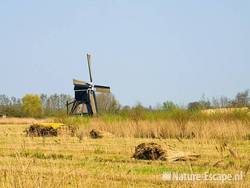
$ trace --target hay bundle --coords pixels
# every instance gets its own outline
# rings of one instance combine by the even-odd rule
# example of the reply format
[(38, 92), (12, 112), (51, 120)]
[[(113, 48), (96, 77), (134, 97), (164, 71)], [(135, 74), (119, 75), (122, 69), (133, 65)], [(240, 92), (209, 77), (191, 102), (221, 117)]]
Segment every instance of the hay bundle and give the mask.
[(30, 126), (30, 127), (25, 130), (27, 136), (42, 136), (40, 137), (49, 136), (47, 137), (51, 136), (66, 135), (74, 136), (75, 133), (77, 129), (77, 127), (69, 126), (67, 126), (61, 123), (40, 123), (38, 124), (34, 124)]
[(199, 157), (200, 159), (200, 155), (195, 153), (189, 152), (180, 151), (176, 151), (172, 150), (173, 149), (168, 150), (168, 155), (166, 154), (166, 150), (163, 150), (161, 146), (155, 143), (141, 143), (143, 144), (139, 144), (135, 149), (135, 153), (133, 154), (133, 158), (141, 160), (168, 160), (169, 162), (180, 161), (193, 161), (198, 160)]
[(165, 151), (161, 148), (161, 146), (155, 143), (143, 143), (139, 145), (135, 148), (135, 153), (133, 154), (133, 158), (141, 160), (164, 160), (166, 159), (166, 155)]
[(92, 129), (90, 132), (90, 137), (94, 139), (102, 138), (107, 137), (112, 137), (114, 136), (110, 133), (105, 131), (95, 130), (97, 129)]
[(48, 136), (57, 136), (58, 132), (57, 134), (57, 129), (54, 128), (50, 126), (43, 126), (38, 124), (34, 124), (32, 125), (24, 131), (26, 132), (27, 136), (43, 136), (41, 137)]

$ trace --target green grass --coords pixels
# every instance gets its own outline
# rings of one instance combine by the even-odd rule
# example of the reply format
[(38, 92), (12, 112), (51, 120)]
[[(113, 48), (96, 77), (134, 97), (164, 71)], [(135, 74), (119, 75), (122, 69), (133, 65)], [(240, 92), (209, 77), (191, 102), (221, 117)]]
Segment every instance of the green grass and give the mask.
[(23, 151), (19, 153), (12, 154), (9, 156), (20, 157), (32, 158), (43, 159), (51, 159), (55, 160), (59, 159), (72, 160), (72, 155), (67, 155), (54, 153), (48, 154), (45, 153), (40, 151), (32, 151), (26, 150), (24, 151)]

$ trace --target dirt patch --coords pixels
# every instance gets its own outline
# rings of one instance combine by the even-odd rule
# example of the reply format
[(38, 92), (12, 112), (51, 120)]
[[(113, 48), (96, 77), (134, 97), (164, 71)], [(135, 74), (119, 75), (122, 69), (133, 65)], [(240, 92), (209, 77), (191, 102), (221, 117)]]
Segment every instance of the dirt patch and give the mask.
[(166, 153), (162, 148), (161, 146), (155, 143), (143, 143), (139, 145), (135, 148), (135, 153), (133, 154), (133, 158), (141, 160), (166, 160)]
[(107, 137), (105, 138), (109, 137), (113, 137), (114, 136), (110, 133), (105, 131), (102, 131), (94, 129), (89, 132), (91, 133), (89, 133), (91, 138), (95, 139), (102, 138)]
[(28, 137), (29, 136), (42, 136), (40, 137), (49, 136), (57, 136), (58, 134), (57, 129), (56, 129), (52, 127), (47, 127), (36, 124), (31, 125), (29, 128), (28, 127), (25, 131)]

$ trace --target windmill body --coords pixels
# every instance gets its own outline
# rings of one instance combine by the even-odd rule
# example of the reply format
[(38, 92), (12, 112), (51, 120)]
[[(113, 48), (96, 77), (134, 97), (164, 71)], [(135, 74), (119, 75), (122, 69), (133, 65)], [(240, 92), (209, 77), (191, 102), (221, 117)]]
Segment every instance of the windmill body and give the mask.
[(87, 56), (88, 65), (90, 81), (89, 83), (84, 81), (74, 79), (73, 81), (75, 96), (74, 100), (70, 102), (67, 102), (67, 113), (70, 115), (94, 115), (98, 113), (98, 110), (96, 98), (96, 92), (109, 93), (110, 93), (110, 87), (106, 86), (98, 85), (94, 85), (93, 82), (91, 68), (91, 57), (88, 53)]

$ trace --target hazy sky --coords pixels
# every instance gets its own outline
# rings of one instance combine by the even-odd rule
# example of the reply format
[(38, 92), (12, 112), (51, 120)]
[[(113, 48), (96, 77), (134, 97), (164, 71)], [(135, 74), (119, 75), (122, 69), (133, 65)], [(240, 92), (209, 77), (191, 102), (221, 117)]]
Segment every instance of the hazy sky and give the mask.
[(88, 74), (85, 54), (90, 52), (93, 56), (93, 79), (96, 84), (110, 85), (114, 94), (122, 104), (134, 105), (138, 100), (145, 105), (161, 103), (167, 100), (171, 100), (181, 105), (191, 101), (200, 99), (203, 93), (206, 97), (221, 96), (235, 97), (236, 92), (250, 88), (250, 0), (125, 0), (10, 0), (0, 0), (0, 92), (12, 96), (20, 97), (27, 93), (65, 93), (73, 95), (72, 78), (88, 80)]

